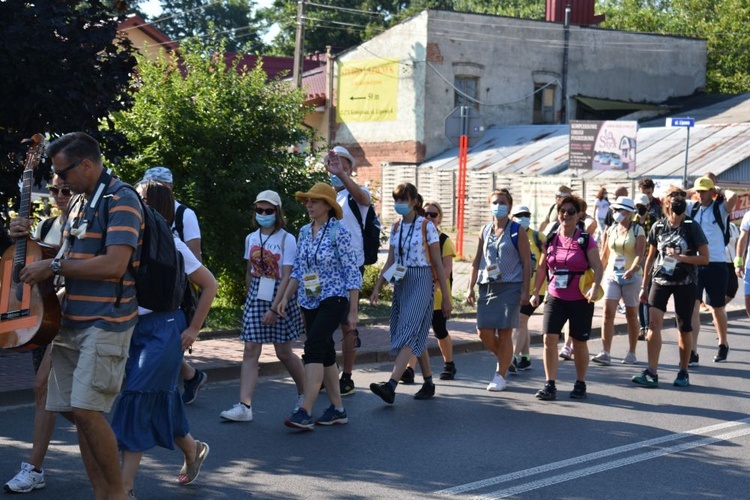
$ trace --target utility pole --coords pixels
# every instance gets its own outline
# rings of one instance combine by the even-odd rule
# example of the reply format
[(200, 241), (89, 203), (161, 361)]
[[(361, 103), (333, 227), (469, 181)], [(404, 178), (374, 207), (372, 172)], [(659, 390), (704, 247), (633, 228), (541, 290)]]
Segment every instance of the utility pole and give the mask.
[(298, 5), (296, 21), (296, 27), (295, 46), (293, 70), (293, 76), (294, 88), (300, 88), (302, 83), (303, 61), (304, 28), (306, 4), (306, 0), (298, 0)]
[(570, 33), (570, 21), (571, 7), (569, 3), (565, 9), (564, 32), (564, 50), (563, 59), (562, 82), (562, 105), (561, 120), (563, 124), (568, 123), (568, 85), (567, 87), (568, 73), (569, 45)]

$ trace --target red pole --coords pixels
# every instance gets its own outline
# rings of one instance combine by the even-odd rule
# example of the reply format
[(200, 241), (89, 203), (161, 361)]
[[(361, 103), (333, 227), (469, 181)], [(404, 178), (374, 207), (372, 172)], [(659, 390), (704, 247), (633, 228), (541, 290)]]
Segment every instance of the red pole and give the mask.
[(458, 174), (457, 205), (457, 231), (456, 250), (458, 259), (463, 258), (464, 244), (464, 220), (465, 210), (466, 188), (467, 161), (468, 145), (468, 136), (462, 134), (459, 141)]

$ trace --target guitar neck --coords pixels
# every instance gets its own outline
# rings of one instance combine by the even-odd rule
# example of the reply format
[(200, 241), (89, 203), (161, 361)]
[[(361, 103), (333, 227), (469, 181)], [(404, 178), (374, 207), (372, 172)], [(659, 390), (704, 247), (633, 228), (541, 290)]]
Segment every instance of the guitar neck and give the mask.
[[(21, 198), (19, 212), (19, 217), (27, 220), (30, 216), (31, 196), (33, 177), (33, 170), (26, 168), (23, 173), (23, 181), (21, 193)], [(25, 266), (26, 260), (27, 239), (24, 238), (17, 241), (14, 257), (14, 264), (17, 265)]]

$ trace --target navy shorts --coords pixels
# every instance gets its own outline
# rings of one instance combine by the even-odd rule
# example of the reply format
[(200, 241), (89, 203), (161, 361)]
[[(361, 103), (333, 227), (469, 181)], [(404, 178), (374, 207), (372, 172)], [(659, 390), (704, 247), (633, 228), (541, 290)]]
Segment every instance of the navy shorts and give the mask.
[[(702, 300), (708, 305), (712, 307), (725, 307), (725, 296), (727, 289), (728, 276), (726, 263), (722, 262), (712, 262), (705, 266), (698, 266), (697, 277), (697, 287), (695, 293), (695, 300)], [(704, 290), (706, 297), (704, 300)]]

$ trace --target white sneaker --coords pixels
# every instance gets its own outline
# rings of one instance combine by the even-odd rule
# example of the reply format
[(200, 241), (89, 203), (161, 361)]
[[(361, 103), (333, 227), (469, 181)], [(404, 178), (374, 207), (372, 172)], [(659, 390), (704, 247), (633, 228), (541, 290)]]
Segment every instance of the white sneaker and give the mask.
[(637, 359), (635, 354), (631, 352), (628, 352), (625, 357), (622, 361), (621, 363), (624, 364), (632, 364), (634, 365), (638, 363)]
[(33, 465), (22, 461), (20, 472), (13, 478), (5, 484), (5, 490), (9, 492), (24, 493), (30, 492), (35, 489), (40, 489), (46, 486), (44, 475), (44, 471), (39, 472), (35, 472)]
[(294, 413), (300, 408), (304, 401), (304, 395), (302, 394), (298, 394), (298, 396), (292, 413)]
[(611, 359), (610, 354), (605, 351), (601, 351), (600, 353), (595, 356), (591, 358), (592, 361), (602, 365), (608, 366), (611, 365)]
[(559, 357), (565, 360), (571, 360), (572, 358), (572, 349), (570, 346), (566, 345), (560, 350)]
[(241, 403), (236, 403), (231, 409), (221, 412), (220, 416), (224, 419), (232, 421), (253, 421), (252, 406), (248, 407)]
[(493, 379), (487, 387), (487, 391), (497, 392), (504, 391), (507, 386), (505, 379), (499, 374), (495, 374)]

